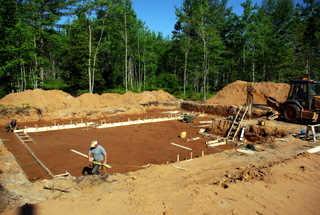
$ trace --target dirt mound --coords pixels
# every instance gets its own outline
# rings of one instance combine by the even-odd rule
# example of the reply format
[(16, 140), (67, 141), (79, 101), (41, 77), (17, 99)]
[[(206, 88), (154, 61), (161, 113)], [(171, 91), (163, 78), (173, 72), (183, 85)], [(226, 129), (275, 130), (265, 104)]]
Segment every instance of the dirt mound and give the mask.
[(30, 106), (39, 108), (44, 109), (63, 109), (69, 107), (73, 98), (72, 96), (62, 91), (58, 90), (53, 90), (45, 91), (40, 89), (36, 89), (34, 90), (27, 90), (22, 92), (9, 94), (2, 99), (0, 100), (0, 104), (2, 104), (6, 106), (8, 106), (12, 105), (16, 107), (26, 106)]
[[(238, 106), (243, 104), (246, 102), (247, 94), (247, 90), (248, 84), (252, 84), (252, 85), (257, 91), (257, 92), (265, 94), (274, 98), (280, 102), (284, 102), (288, 94), (290, 86), (284, 83), (278, 83), (264, 82), (254, 83), (242, 81), (237, 81), (228, 85), (221, 90), (215, 95), (211, 98), (206, 101), (206, 103), (223, 105), (228, 106), (233, 105)], [(260, 101), (255, 101), (258, 102)]]
[(0, 124), (6, 123), (11, 118), (15, 118), (20, 121), (32, 121), (77, 118), (98, 118), (105, 117), (109, 114), (115, 114), (123, 112), (129, 112), (136, 113), (145, 112), (146, 106), (170, 103), (174, 103), (178, 101), (175, 97), (166, 92), (161, 90), (155, 91), (146, 91), (142, 93), (137, 93), (127, 92), (123, 95), (115, 93), (106, 93), (101, 95), (85, 93), (78, 97), (74, 97), (62, 91), (56, 90), (47, 90), (35, 89), (17, 93), (11, 93), (0, 100), (0, 106), (4, 107), (4, 111), (0, 112), (4, 115), (0, 118)]
[(148, 91), (141, 93), (136, 94), (131, 92), (127, 92), (123, 95), (118, 94), (114, 93), (106, 93), (101, 95), (85, 93), (78, 97), (74, 97), (62, 91), (56, 90), (49, 90), (47, 91), (39, 89), (29, 90), (23, 92), (17, 93), (12, 93), (6, 96), (0, 100), (0, 104), (7, 105), (20, 106), (27, 105), (38, 108), (43, 109), (54, 109), (77, 108), (101, 108), (109, 106), (114, 106), (126, 104), (141, 104), (153, 102), (157, 102), (162, 103), (175, 101), (177, 99), (175, 97), (166, 92), (161, 90), (157, 91)]

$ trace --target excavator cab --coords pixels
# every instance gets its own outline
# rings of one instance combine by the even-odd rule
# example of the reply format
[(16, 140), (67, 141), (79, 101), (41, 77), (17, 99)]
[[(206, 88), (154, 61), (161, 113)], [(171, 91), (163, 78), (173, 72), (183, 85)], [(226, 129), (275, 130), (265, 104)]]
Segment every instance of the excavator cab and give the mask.
[(314, 111), (312, 106), (313, 102), (314, 96), (320, 96), (320, 81), (317, 81), (305, 79), (300, 79), (298, 80), (291, 80), (291, 87), (287, 99), (287, 101), (282, 104), (283, 108), (283, 112), (282, 113), (285, 121), (292, 122), (297, 122), (300, 118), (311, 119), (314, 117)]

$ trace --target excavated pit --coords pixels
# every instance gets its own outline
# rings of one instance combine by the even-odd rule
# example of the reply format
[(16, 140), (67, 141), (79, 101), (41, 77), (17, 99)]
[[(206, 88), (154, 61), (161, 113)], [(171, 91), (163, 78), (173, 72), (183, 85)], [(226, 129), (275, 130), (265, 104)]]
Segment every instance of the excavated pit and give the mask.
[[(207, 155), (235, 148), (238, 144), (223, 145), (216, 148), (217, 149), (207, 148), (206, 142), (226, 136), (232, 122), (225, 117), (203, 114), (206, 112), (198, 113), (194, 111), (187, 114), (196, 118), (190, 123), (184, 123), (179, 119), (175, 119), (158, 122), (154, 122), (104, 128), (99, 128), (92, 126), (77, 128), (27, 133), (35, 141), (26, 144), (32, 151), (51, 172), (54, 175), (60, 175), (66, 173), (76, 176), (81, 176), (84, 168), (89, 166), (88, 159), (71, 151), (75, 150), (84, 154), (88, 153), (89, 146), (92, 140), (98, 140), (101, 145), (105, 147), (109, 155), (108, 162), (113, 168), (105, 170), (109, 173), (124, 173), (143, 169), (145, 165), (166, 164), (197, 158)], [(39, 164), (14, 133), (3, 133), (1, 136), (6, 146), (14, 155), (30, 181), (42, 179), (51, 179), (50, 175)], [(271, 144), (275, 138), (280, 138), (285, 136), (289, 133), (271, 126), (261, 126), (248, 123), (244, 120), (243, 124), (246, 128), (244, 135), (245, 140), (240, 143), (261, 144)], [(149, 115), (130, 115), (125, 118), (131, 121), (168, 116), (158, 110), (157, 112), (149, 113)], [(76, 121), (56, 121), (52, 126), (72, 124), (77, 124), (80, 120)], [(108, 120), (96, 120), (96, 124), (100, 124), (107, 121), (111, 124), (112, 118)], [(48, 122), (43, 124), (34, 124), (34, 127), (49, 126)], [(184, 138), (179, 137), (183, 130), (188, 135)], [(181, 115), (187, 113), (185, 110), (177, 110)], [(25, 123), (22, 127), (29, 128), (32, 124)], [(205, 133), (198, 133), (202, 129), (206, 129)], [(118, 120), (117, 116), (112, 120)], [(106, 173), (102, 169), (101, 173)], [(256, 123), (257, 119), (252, 121)], [(172, 145), (174, 143), (180, 146)]]
[[(137, 170), (148, 164), (165, 164), (195, 158), (233, 148), (229, 145), (219, 146), (217, 150), (207, 148), (206, 142), (219, 137), (225, 137), (231, 121), (226, 119), (236, 114), (239, 107), (245, 103), (247, 82), (237, 81), (225, 87), (213, 97), (202, 103), (180, 101), (164, 91), (155, 91), (136, 94), (129, 92), (123, 95), (113, 94), (98, 95), (94, 94), (84, 94), (75, 98), (61, 91), (28, 90), (23, 92), (10, 94), (1, 100), (2, 107), (0, 121), (2, 127), (13, 117), (18, 120), (20, 128), (29, 127), (42, 127), (83, 122), (93, 122), (97, 124), (118, 122), (156, 117), (164, 117), (163, 112), (176, 109), (182, 113), (197, 115), (193, 123), (183, 123), (179, 120), (146, 124), (141, 124), (112, 128), (97, 129), (92, 127), (69, 129), (65, 130), (41, 132), (29, 134), (36, 143), (28, 143), (29, 147), (39, 158), (55, 175), (67, 172), (75, 176), (81, 175), (83, 168), (88, 165), (87, 159), (72, 152), (71, 149), (87, 154), (89, 146), (92, 140), (98, 140), (106, 149), (109, 154), (108, 163), (113, 164), (113, 168), (106, 170), (110, 173), (120, 172), (124, 173)], [(0, 136), (7, 148), (14, 154), (17, 161), (31, 181), (46, 178), (50, 178), (13, 133), (0, 132)], [(253, 144), (271, 142), (275, 138), (285, 136), (286, 132), (275, 129), (268, 130), (262, 127), (255, 127), (257, 120), (247, 127), (244, 137), (247, 142)], [(257, 83), (255, 87), (258, 91), (268, 94), (273, 92), (279, 101), (283, 100), (289, 86), (285, 84), (263, 83)], [(272, 110), (267, 108), (254, 110), (252, 117), (259, 118), (271, 114)], [(213, 121), (205, 127), (207, 135), (199, 134), (199, 129), (205, 125), (201, 121)], [(186, 138), (178, 137), (183, 130), (188, 134)], [(171, 144), (171, 142), (192, 149), (188, 150)], [(200, 117), (201, 113), (206, 116)]]

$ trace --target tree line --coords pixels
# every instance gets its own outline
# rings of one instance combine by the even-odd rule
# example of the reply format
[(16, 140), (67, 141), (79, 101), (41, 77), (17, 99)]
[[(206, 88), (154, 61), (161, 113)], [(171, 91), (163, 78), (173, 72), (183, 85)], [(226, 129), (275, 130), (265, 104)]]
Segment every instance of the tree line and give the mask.
[[(0, 97), (12, 92), (19, 92), (29, 89), (59, 89), (76, 96), (85, 92), (94, 93), (157, 90), (162, 89), (182, 98), (206, 98), (226, 85), (237, 80), (256, 82), (266, 81), (273, 82), (287, 82), (293, 78), (305, 77), (313, 79), (320, 79), (320, 0), (303, 0), (303, 3), (297, 3), (293, 0), (264, 0), (258, 5), (249, 0), (242, 2), (243, 14), (235, 14), (227, 4), (227, 0), (183, 0), (182, 5), (176, 7), (176, 23), (172, 28), (172, 34), (170, 38), (149, 30), (143, 21), (138, 19), (130, 0), (2, 0), (0, 4), (0, 56)], [(62, 24), (61, 19), (69, 21)]]

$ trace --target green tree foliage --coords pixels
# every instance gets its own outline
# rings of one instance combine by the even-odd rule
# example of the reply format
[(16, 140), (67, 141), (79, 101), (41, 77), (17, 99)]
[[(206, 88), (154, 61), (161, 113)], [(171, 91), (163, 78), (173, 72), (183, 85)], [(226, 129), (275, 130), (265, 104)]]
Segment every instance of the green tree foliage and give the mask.
[(319, 68), (320, 64), (320, 55), (319, 57), (320, 49), (320, 0), (305, 0), (303, 5), (298, 4), (298, 14), (295, 22), (297, 27), (295, 32), (297, 45), (295, 52), (300, 59), (300, 63), (297, 62), (299, 70), (297, 72), (301, 71), (304, 76), (309, 78), (318, 79), (320, 78)]
[[(220, 75), (221, 59), (222, 54), (225, 48), (222, 42), (221, 32), (223, 27), (226, 22), (226, 18), (229, 14), (231, 10), (226, 7), (227, 1), (225, 0), (218, 1), (206, 0), (184, 0), (181, 8), (176, 9), (178, 20), (174, 34), (176, 40), (180, 41), (181, 47), (184, 54), (183, 83), (185, 92), (188, 83), (192, 84), (198, 92), (202, 92), (205, 100), (209, 89), (215, 89), (218, 84), (218, 80)], [(194, 83), (188, 81), (188, 79), (192, 79)]]
[[(238, 80), (257, 82), (261, 81), (288, 82), (290, 78), (308, 77), (319, 80), (320, 30), (320, 0), (306, 0), (296, 5), (294, 0), (262, 0), (261, 4), (253, 4), (253, 0), (247, 0), (242, 3), (243, 13), (239, 14), (232, 13), (232, 8), (227, 8), (227, 0), (184, 0), (181, 5), (176, 7), (177, 22), (172, 28), (173, 38), (164, 38), (161, 33), (156, 33), (149, 30), (142, 21), (137, 18), (131, 0), (2, 0), (0, 4), (0, 76), (2, 97), (7, 93), (37, 88), (52, 89), (61, 89), (76, 95), (83, 92), (97, 93), (134, 91), (139, 92), (146, 90), (162, 89), (185, 98), (189, 97), (205, 99), (229, 83)], [(67, 24), (57, 24), (61, 18), (69, 20)]]

